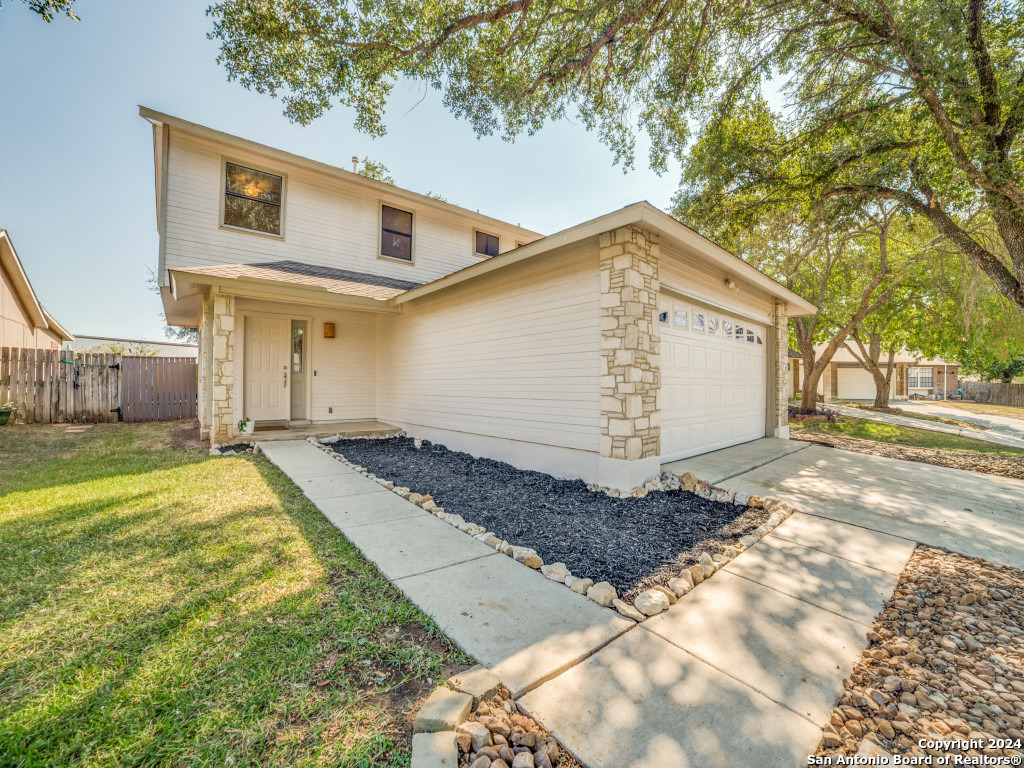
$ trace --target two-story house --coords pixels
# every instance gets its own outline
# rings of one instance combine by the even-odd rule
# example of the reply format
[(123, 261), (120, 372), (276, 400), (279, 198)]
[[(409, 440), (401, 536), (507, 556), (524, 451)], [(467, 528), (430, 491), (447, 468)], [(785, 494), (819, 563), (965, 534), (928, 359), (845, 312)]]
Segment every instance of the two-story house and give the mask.
[(786, 318), (815, 311), (810, 304), (739, 259), (646, 203), (639, 203), (545, 237), (521, 227), (353, 173), (143, 108), (140, 114), (154, 126), (160, 288), (169, 323), (200, 328), (200, 427), (213, 443), (231, 441), (241, 417), (278, 425), (377, 420), (456, 449), (559, 475), (626, 489), (657, 475), (662, 463), (766, 436), (788, 437), (786, 391)]

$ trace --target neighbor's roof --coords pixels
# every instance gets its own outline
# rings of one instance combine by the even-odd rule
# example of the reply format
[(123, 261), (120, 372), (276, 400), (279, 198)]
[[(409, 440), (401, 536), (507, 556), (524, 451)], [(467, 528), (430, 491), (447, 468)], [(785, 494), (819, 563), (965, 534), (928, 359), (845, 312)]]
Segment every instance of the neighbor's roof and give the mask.
[[(541, 237), (539, 233), (493, 217), (393, 185), (371, 179), (360, 174), (265, 145), (163, 113), (140, 105), (139, 114), (155, 126), (168, 126), (239, 149), (256, 153), (276, 160), (323, 173), (366, 188), (375, 195), (406, 200), (421, 207), (457, 215), (485, 226), (495, 226), (515, 232), (518, 237), (524, 240), (531, 240)], [(157, 174), (164, 172), (157, 152)], [(157, 182), (158, 195), (162, 186), (158, 177)]]
[[(910, 363), (916, 365), (957, 365), (957, 363), (939, 358), (926, 358), (922, 355), (904, 348), (897, 352), (894, 358), (895, 363)], [(848, 345), (843, 345), (835, 353), (831, 362), (842, 363), (855, 363), (859, 362)], [(825, 348), (827, 344), (819, 344), (814, 346), (816, 354), (820, 354)], [(882, 354), (882, 361), (888, 361), (888, 352)]]
[(32, 327), (50, 331), (62, 339), (73, 342), (74, 337), (60, 325), (40, 303), (30, 282), (8, 232), (4, 229), (0, 229), (0, 265), (7, 274), (17, 297), (25, 309)]
[(375, 275), (290, 261), (279, 261), (266, 263), (217, 265), (208, 267), (174, 268), (173, 272), (232, 280), (253, 281), (267, 281), (322, 289), (330, 293), (348, 296), (357, 296), (386, 301), (421, 284)]
[(813, 314), (817, 308), (812, 304), (761, 272), (740, 258), (648, 203), (643, 201), (545, 237), (430, 282), (397, 296), (392, 302), (399, 304), (511, 265), (546, 253), (556, 248), (568, 246), (624, 226), (636, 225), (659, 234), (662, 244), (669, 244), (711, 260), (737, 281), (741, 281), (787, 303), (790, 316)]

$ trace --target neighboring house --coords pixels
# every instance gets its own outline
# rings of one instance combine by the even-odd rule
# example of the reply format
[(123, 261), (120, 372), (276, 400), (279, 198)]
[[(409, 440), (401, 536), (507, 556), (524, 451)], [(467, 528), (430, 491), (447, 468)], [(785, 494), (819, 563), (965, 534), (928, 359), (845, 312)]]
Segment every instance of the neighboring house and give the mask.
[[(939, 358), (924, 358), (919, 354), (903, 349), (895, 355), (890, 398), (896, 400), (917, 396), (932, 399), (938, 399), (955, 395), (959, 386), (959, 365)], [(857, 359), (847, 347), (843, 346), (837, 351), (819, 379), (818, 393), (824, 401), (845, 400), (874, 400), (876, 389), (871, 373), (859, 363)], [(802, 385), (801, 359), (791, 360), (791, 387), (798, 392)], [(883, 354), (881, 363), (882, 371), (886, 370), (889, 355)], [(826, 347), (822, 344), (814, 347), (817, 355)]]
[(163, 341), (151, 341), (132, 339), (78, 335), (71, 347), (77, 351), (89, 351), (97, 348), (112, 349), (126, 349), (130, 351), (124, 354), (130, 354), (132, 349), (147, 349), (156, 353), (152, 356), (167, 357), (198, 358), (198, 345)]
[(49, 313), (39, 302), (7, 231), (0, 228), (0, 347), (60, 349), (74, 339)]
[(143, 108), (154, 129), (160, 285), (168, 323), (200, 328), (200, 421), (204, 436), (217, 444), (232, 440), (242, 415), (267, 425), (379, 420), (456, 449), (567, 477), (628, 489), (658, 474), (661, 463), (768, 436), (788, 437), (785, 368), (788, 317), (813, 312), (815, 307), (736, 257), (644, 202), (545, 237), (463, 208)]

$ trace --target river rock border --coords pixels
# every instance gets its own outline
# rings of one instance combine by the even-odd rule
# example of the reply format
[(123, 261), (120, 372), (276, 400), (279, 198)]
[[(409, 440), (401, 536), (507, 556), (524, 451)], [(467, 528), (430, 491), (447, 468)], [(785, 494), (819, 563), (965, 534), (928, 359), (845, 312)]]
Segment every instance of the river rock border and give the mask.
[[(657, 585), (638, 594), (631, 603), (621, 599), (613, 586), (607, 580), (595, 583), (592, 579), (573, 575), (563, 562), (546, 564), (534, 549), (516, 545), (499, 537), (482, 526), (466, 520), (459, 515), (448, 513), (436, 503), (432, 495), (418, 492), (376, 475), (332, 448), (341, 437), (318, 439), (310, 436), (307, 441), (350, 468), (434, 515), (438, 518), (531, 569), (538, 570), (548, 579), (560, 583), (580, 595), (584, 595), (601, 606), (615, 610), (623, 617), (639, 622), (663, 612), (698, 585), (707, 580), (734, 558), (754, 545), (795, 512), (788, 504), (774, 497), (763, 498), (718, 487), (702, 481), (689, 472), (679, 476), (667, 472), (625, 495), (644, 497), (650, 492), (664, 492), (681, 489), (692, 492), (705, 499), (768, 511), (769, 515), (767, 522), (716, 554), (706, 551), (700, 554), (698, 563), (683, 569), (665, 585)], [(614, 496), (620, 495), (614, 490), (590, 483), (588, 490)], [(423, 443), (418, 437), (413, 442), (418, 449)]]
[(509, 691), (489, 669), (477, 666), (451, 678), (446, 686), (438, 686), (420, 708), (413, 723), (412, 762), (413, 768), (453, 768), (458, 765), (475, 768), (552, 768), (562, 762), (563, 749), (511, 696)]

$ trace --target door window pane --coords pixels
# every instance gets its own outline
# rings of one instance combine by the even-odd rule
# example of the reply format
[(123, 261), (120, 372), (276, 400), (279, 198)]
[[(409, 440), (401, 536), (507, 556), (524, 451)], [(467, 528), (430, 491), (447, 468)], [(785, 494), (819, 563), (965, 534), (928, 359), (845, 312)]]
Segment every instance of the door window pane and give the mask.
[(294, 326), (292, 329), (292, 364), (294, 373), (302, 373), (303, 369), (304, 328), (301, 326)]

